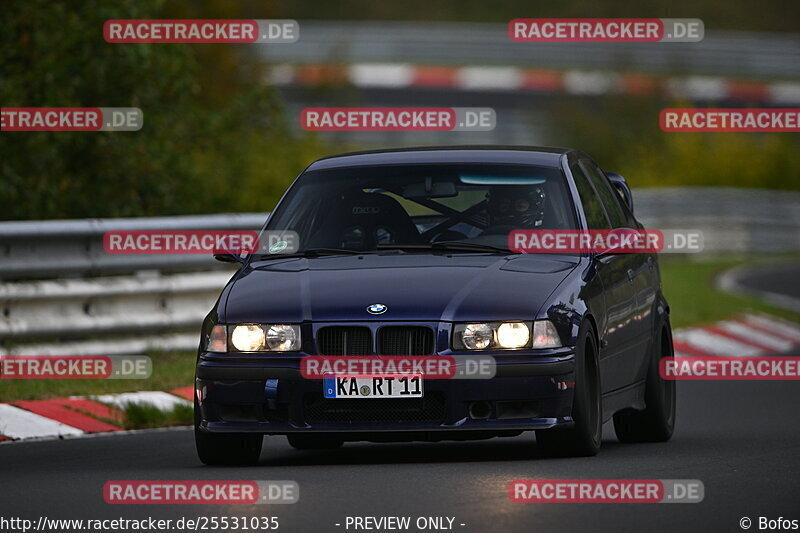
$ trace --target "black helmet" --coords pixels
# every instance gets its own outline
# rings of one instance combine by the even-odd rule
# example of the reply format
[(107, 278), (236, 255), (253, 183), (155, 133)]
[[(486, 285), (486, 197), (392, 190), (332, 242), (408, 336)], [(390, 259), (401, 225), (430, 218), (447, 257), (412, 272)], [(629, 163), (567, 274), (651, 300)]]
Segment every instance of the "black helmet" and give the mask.
[(545, 194), (543, 188), (536, 186), (531, 187), (519, 186), (512, 186), (508, 187), (494, 187), (487, 193), (487, 209), (490, 226), (510, 226), (521, 229), (538, 227), (543, 222), (544, 213)]

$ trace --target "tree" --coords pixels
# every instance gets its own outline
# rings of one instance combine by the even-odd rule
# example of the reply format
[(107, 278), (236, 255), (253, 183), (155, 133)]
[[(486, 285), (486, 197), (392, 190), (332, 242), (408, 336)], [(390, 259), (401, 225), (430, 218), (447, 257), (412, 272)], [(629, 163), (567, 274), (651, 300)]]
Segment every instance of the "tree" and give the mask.
[(284, 122), (280, 103), (273, 90), (262, 85), (258, 65), (249, 62), (241, 47), (257, 45), (109, 44), (101, 36), (104, 21), (117, 18), (166, 18), (163, 0), (76, 1), (15, 0), (5, 3), (0, 23), (0, 102), (5, 107), (139, 107), (144, 113), (144, 127), (139, 132), (3, 132), (0, 136), (0, 209), (5, 219), (151, 215), (269, 209), (288, 182), (318, 151), (307, 140), (291, 138)]

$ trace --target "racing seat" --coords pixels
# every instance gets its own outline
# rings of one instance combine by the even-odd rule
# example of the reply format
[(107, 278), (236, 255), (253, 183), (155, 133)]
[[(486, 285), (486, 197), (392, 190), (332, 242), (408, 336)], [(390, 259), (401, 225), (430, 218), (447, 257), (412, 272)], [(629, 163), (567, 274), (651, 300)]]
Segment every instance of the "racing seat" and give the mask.
[(332, 201), (333, 205), (323, 216), (318, 228), (305, 248), (331, 248), (357, 250), (375, 250), (378, 244), (417, 244), (421, 241), (419, 231), (411, 218), (397, 200), (381, 193), (367, 193), (362, 190), (338, 194)]

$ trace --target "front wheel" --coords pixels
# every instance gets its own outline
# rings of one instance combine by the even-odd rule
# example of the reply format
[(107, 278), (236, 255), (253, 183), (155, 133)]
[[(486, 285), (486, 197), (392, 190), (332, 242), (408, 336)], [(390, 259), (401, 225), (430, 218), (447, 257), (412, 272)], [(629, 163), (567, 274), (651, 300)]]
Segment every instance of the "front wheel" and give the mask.
[(600, 448), (602, 437), (602, 404), (598, 355), (592, 329), (585, 323), (578, 337), (575, 356), (576, 365), (572, 417), (574, 421), (574, 427), (569, 429), (558, 429), (536, 430), (537, 445), (548, 455), (567, 456), (595, 456)]
[(194, 409), (194, 429), (196, 449), (201, 462), (210, 466), (241, 466), (257, 464), (261, 453), (263, 438), (262, 434), (217, 434), (201, 431), (199, 427), (200, 421), (200, 408), (195, 398)]
[(676, 382), (672, 380), (666, 380), (661, 377), (659, 372), (660, 362), (663, 358), (674, 358), (671, 327), (667, 318), (660, 329), (660, 333), (653, 344), (646, 382), (645, 400), (646, 408), (642, 411), (627, 410), (616, 414), (614, 418), (614, 426), (618, 439), (622, 442), (664, 442), (670, 439), (674, 430), (676, 415)]

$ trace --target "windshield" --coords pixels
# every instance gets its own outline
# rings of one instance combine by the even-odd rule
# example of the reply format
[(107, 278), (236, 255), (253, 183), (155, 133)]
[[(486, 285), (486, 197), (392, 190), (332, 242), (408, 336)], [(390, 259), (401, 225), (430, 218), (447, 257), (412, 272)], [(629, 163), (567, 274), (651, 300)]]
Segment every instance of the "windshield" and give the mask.
[(575, 216), (563, 173), (558, 169), (525, 165), (408, 165), (355, 167), (309, 172), (302, 176), (279, 205), (266, 230), (297, 232), (299, 252), (322, 249), (331, 250), (367, 251), (406, 246), (412, 249), (431, 247), (496, 248), (502, 251), (508, 248), (508, 233), (516, 229), (577, 229)]

